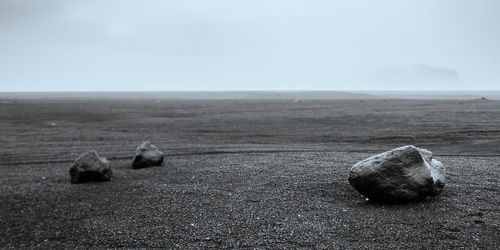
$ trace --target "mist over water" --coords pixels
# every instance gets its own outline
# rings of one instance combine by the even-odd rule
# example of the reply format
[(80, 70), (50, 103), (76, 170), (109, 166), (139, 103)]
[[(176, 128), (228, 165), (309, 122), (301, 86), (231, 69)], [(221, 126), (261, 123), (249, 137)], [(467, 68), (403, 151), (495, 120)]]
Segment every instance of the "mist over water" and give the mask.
[(468, 1), (464, 0), (383, 1), (321, 1), (278, 0), (274, 1), (188, 0), (176, 1), (84, 0), (0, 0), (0, 91), (141, 91), (168, 90), (172, 91), (265, 90), (500, 90), (500, 31), (500, 2), (495, 0)]

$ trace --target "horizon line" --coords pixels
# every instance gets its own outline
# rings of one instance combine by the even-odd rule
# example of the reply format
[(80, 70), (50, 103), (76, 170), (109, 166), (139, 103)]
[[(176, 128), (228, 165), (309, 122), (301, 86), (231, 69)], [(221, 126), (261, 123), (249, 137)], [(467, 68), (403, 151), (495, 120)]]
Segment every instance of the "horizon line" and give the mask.
[(500, 92), (500, 89), (483, 89), (461, 90), (454, 89), (454, 90), (441, 89), (437, 90), (428, 89), (418, 90), (400, 90), (396, 89), (382, 90), (373, 90), (369, 89), (359, 90), (314, 90), (308, 89), (301, 90), (289, 89), (291, 90), (283, 89), (278, 90), (20, 90), (4, 91), (0, 90), (0, 93), (138, 93), (161, 92), (227, 92), (493, 92)]

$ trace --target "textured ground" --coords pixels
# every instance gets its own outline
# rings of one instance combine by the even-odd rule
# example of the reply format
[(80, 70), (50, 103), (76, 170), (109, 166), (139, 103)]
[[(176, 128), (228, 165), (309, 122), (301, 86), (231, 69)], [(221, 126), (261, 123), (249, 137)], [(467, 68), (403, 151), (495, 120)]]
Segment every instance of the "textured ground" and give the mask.
[[(180, 100), (4, 100), (0, 104), (0, 248), (143, 247), (214, 248), (246, 247), (271, 248), (381, 248), (493, 249), (500, 244), (500, 199), (499, 195), (500, 159), (500, 102), (480, 100), (424, 100), (329, 100), (315, 101), (267, 100), (212, 101)], [(421, 203), (385, 206), (367, 202), (347, 184), (348, 169), (356, 162), (370, 155), (405, 144), (413, 144), (433, 151), (448, 169), (447, 184), (442, 195)], [(109, 182), (72, 185), (69, 181), (68, 167), (78, 155), (93, 148), (112, 161), (115, 177)], [(130, 169), (132, 153), (143, 140), (150, 140), (168, 155), (162, 167), (137, 170)]]

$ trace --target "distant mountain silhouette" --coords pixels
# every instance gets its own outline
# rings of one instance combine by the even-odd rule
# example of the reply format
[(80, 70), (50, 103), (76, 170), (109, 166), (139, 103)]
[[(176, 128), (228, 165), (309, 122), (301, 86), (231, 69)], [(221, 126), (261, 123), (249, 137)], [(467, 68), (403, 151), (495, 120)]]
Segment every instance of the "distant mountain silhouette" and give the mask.
[(455, 70), (441, 68), (424, 65), (413, 65), (415, 66), (401, 67), (392, 67), (381, 70), (376, 77), (376, 82), (387, 84), (393, 86), (401, 86), (401, 89), (406, 89), (403, 85), (419, 85), (420, 87), (433, 89), (440, 88), (456, 88), (461, 84), (459, 74), (459, 72)]

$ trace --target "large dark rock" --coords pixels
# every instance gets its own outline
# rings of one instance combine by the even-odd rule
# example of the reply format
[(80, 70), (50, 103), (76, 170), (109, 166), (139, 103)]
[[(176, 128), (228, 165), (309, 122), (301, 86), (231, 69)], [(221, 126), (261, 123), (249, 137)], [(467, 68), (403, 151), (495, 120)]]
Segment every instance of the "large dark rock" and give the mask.
[(69, 172), (71, 177), (71, 183), (78, 183), (92, 181), (106, 181), (110, 180), (112, 175), (112, 171), (108, 160), (98, 155), (96, 151), (92, 150), (83, 154), (78, 157), (70, 168)]
[(142, 143), (137, 149), (132, 162), (132, 168), (135, 169), (144, 168), (154, 166), (159, 166), (162, 164), (164, 157), (162, 152), (155, 146), (148, 141)]
[(440, 194), (444, 186), (444, 167), (440, 162), (432, 158), (432, 153), (427, 150), (418, 148), (414, 146), (403, 146), (368, 158), (355, 164), (351, 169), (348, 181), (355, 189), (368, 198), (376, 202), (389, 203), (394, 203), (407, 202), (425, 199), (428, 196), (434, 196)]

